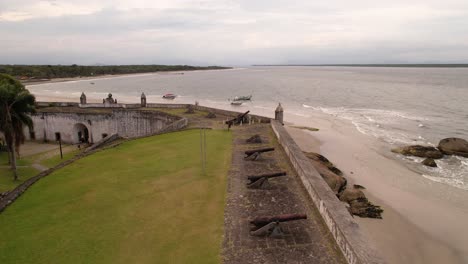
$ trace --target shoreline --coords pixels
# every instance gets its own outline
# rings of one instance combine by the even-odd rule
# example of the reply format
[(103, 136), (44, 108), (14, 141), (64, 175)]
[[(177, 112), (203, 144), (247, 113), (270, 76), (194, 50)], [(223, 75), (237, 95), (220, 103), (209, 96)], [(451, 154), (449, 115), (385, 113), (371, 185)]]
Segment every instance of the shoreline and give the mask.
[[(315, 113), (306, 117), (296, 115), (285, 111), (285, 119), (293, 125), (315, 127), (321, 130), (314, 132), (291, 128), (287, 128), (292, 137), (303, 150), (318, 152), (330, 159), (336, 166), (344, 172), (349, 184), (357, 183), (366, 187), (365, 192), (370, 201), (384, 209), (383, 220), (355, 218), (362, 227), (368, 239), (373, 242), (388, 263), (466, 263), (468, 259), (468, 231), (465, 227), (464, 221), (468, 218), (468, 192), (444, 184), (431, 181), (407, 167), (400, 161), (393, 157), (388, 148), (372, 137), (361, 134), (351, 123), (323, 114)], [(256, 107), (233, 107), (219, 102), (207, 101), (200, 104), (211, 107), (242, 112), (251, 109), (251, 113), (270, 117), (274, 116), (271, 109)], [(41, 100), (51, 100), (78, 101), (68, 96), (41, 96)], [(176, 103), (194, 103), (188, 98), (179, 98)], [(157, 101), (168, 103), (174, 102), (159, 98)], [(90, 102), (98, 98), (88, 98)]]
[(304, 151), (314, 151), (309, 146), (319, 142), (320, 146), (314, 146), (317, 150), (342, 170), (350, 185), (356, 183), (366, 187), (365, 193), (371, 202), (381, 206), (384, 210), (382, 220), (354, 217), (362, 227), (369, 240), (374, 242), (383, 257), (390, 263), (466, 263), (468, 259), (468, 232), (465, 227), (464, 219), (468, 217), (468, 208), (464, 203), (468, 198), (466, 191), (428, 180), (387, 155), (382, 154), (385, 150), (380, 148), (366, 136), (361, 134), (350, 124), (337, 120), (330, 120), (318, 118), (312, 119), (318, 123), (310, 124), (305, 124), (299, 121), (299, 125), (310, 125), (321, 129), (316, 132), (312, 132), (288, 128), (292, 137)]
[(71, 82), (78, 81), (86, 81), (106, 79), (116, 78), (129, 77), (135, 77), (158, 74), (163, 75), (169, 75), (182, 74), (190, 72), (218, 71), (233, 70), (244, 69), (242, 68), (231, 67), (233, 68), (221, 69), (199, 70), (194, 70), (186, 71), (188, 70), (176, 71), (165, 71), (147, 72), (137, 73), (115, 74), (108, 74), (95, 76), (75, 77), (57, 78), (53, 78), (48, 80), (40, 81), (31, 81), (21, 82), (26, 88), (32, 86), (53, 83)]

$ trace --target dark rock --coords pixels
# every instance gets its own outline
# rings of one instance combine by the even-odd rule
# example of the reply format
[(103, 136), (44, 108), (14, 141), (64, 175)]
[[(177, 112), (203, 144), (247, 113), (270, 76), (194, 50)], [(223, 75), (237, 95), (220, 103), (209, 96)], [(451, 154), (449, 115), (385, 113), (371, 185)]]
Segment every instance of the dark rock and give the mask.
[(304, 152), (304, 153), (308, 158), (313, 160), (318, 161), (325, 165), (329, 170), (338, 175), (341, 176), (343, 175), (342, 171), (335, 167), (333, 163), (331, 162), (325, 157), (317, 153), (311, 152)]
[(438, 146), (439, 150), (445, 154), (462, 156), (464, 157), (468, 157), (468, 141), (465, 140), (460, 138), (447, 138), (440, 141)]
[(356, 189), (366, 189), (364, 186), (356, 184), (355, 184), (352, 186)]
[(316, 167), (322, 177), (328, 185), (334, 192), (336, 194), (340, 192), (346, 187), (347, 181), (344, 177), (339, 176), (325, 169), (325, 170)]
[(206, 116), (206, 118), (211, 118), (209, 119), (216, 118), (217, 117), (215, 113), (211, 112), (209, 112)]
[(391, 150), (392, 152), (397, 153), (408, 156), (413, 156), (422, 157), (426, 158), (439, 159), (443, 157), (443, 153), (436, 148), (430, 146), (412, 145), (414, 146), (409, 146), (397, 148)]
[(376, 218), (381, 219), (382, 217), (381, 215), (383, 211), (380, 207), (372, 204), (368, 200), (363, 192), (358, 188), (347, 188), (342, 192), (338, 195), (340, 200), (349, 204), (350, 205), (349, 210), (352, 215), (356, 215), (362, 217), (372, 218)]
[(325, 181), (332, 190), (337, 194), (343, 190), (347, 184), (347, 180), (339, 175), (343, 173), (333, 165), (328, 159), (321, 155), (316, 153), (310, 152), (305, 154), (311, 161), (314, 166)]
[(257, 134), (251, 137), (246, 140), (247, 143), (261, 143), (263, 142), (260, 136), (260, 135)]
[(434, 159), (430, 158), (426, 158), (426, 159), (422, 161), (422, 164), (426, 166), (433, 167), (438, 167), (436, 161), (435, 163)]
[(195, 113), (194, 109), (192, 105), (188, 105), (187, 108), (186, 112), (184, 113), (189, 114), (194, 114)]

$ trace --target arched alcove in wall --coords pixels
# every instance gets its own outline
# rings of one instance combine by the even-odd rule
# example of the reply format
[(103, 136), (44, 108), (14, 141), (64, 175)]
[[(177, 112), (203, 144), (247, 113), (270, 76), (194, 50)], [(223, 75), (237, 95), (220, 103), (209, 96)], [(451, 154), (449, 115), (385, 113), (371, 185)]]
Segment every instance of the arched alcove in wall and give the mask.
[(78, 123), (74, 125), (73, 130), (73, 136), (72, 134), (73, 143), (91, 143), (91, 139), (89, 131), (86, 125), (85, 125), (81, 123)]

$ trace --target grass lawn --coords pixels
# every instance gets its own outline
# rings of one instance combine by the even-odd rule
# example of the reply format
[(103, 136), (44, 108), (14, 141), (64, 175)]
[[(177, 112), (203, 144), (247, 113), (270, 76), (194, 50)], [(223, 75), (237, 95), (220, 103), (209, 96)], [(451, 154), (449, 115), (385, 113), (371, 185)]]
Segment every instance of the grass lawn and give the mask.
[[(8, 162), (8, 153), (4, 152), (0, 152), (0, 192), (3, 192), (11, 190), (26, 180), (38, 174), (39, 173), (35, 168), (29, 167), (30, 163), (29, 161), (21, 159), (17, 161), (17, 167), (18, 165), (17, 171), (19, 179), (18, 181), (13, 181), (13, 172), (10, 168)], [(28, 166), (26, 167), (20, 167), (22, 166)]]
[(226, 177), (230, 164), (232, 139), (230, 132), (217, 130), (207, 131), (207, 172), (203, 175), (200, 162), (199, 130), (188, 130), (126, 142), (114, 148), (99, 152), (78, 161), (54, 173), (35, 184), (13, 204), (0, 215), (0, 263), (219, 263), (223, 230), (223, 219), (226, 185)]
[(59, 150), (53, 150), (25, 157), (21, 157), (17, 162), (17, 169), (19, 180), (14, 182), (13, 177), (13, 173), (9, 167), (8, 160), (8, 154), (5, 152), (0, 152), (0, 192), (10, 191), (14, 189), (14, 188), (28, 179), (40, 173), (40, 171), (30, 166), (34, 163), (38, 163), (46, 167), (51, 168), (57, 165), (62, 162), (72, 158), (79, 153), (79, 150), (74, 150), (68, 151), (63, 154), (63, 158), (62, 160), (58, 151)]

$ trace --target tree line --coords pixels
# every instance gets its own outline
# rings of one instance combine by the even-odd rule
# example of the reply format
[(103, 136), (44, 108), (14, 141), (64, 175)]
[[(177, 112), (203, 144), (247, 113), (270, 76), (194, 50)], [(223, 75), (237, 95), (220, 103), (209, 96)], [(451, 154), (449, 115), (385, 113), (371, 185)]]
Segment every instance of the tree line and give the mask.
[(85, 77), (103, 75), (129, 74), (138, 73), (143, 73), (167, 71), (182, 71), (203, 70), (224, 69), (228, 69), (228, 67), (213, 66), (200, 67), (202, 66), (176, 65), (117, 65), (95, 66), (85, 66), (73, 64), (74, 65), (0, 65), (0, 73), (11, 75), (19, 79), (45, 79), (60, 78), (81, 77)]

